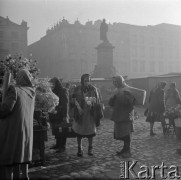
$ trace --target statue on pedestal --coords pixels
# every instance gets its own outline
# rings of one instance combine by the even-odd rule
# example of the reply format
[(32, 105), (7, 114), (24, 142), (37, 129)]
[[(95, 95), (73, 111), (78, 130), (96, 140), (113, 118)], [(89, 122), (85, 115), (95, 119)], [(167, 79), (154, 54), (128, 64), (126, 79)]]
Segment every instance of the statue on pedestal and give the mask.
[(107, 26), (106, 21), (104, 18), (100, 26), (100, 40), (102, 40), (104, 42), (108, 42), (107, 36), (108, 28), (108, 24)]

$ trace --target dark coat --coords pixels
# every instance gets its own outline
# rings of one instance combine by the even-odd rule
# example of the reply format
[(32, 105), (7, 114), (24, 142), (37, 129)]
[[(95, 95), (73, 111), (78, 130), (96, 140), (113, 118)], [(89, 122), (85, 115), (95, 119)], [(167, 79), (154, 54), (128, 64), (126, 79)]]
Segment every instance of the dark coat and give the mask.
[(151, 90), (149, 98), (149, 101), (148, 110), (151, 112), (163, 113), (165, 110), (165, 94), (164, 90), (159, 87), (158, 88)]
[(127, 91), (120, 91), (111, 98), (110, 97), (109, 104), (113, 109), (112, 116), (112, 118), (111, 119), (116, 122), (117, 121), (129, 121), (130, 119), (130, 113), (132, 112), (135, 100), (134, 96), (129, 92)]
[(56, 92), (57, 93), (53, 92), (59, 97), (59, 103), (56, 107), (55, 109), (57, 112), (56, 114), (50, 113), (49, 116), (50, 121), (52, 125), (52, 134), (56, 136), (58, 136), (59, 132), (59, 127), (63, 127), (67, 124), (63, 121), (64, 119), (64, 118), (68, 120), (69, 120), (69, 94), (68, 89), (62, 87), (60, 91)]
[(111, 118), (114, 122), (114, 138), (120, 140), (124, 137), (131, 134), (130, 133), (133, 131), (133, 125), (132, 123), (134, 111), (133, 110), (135, 99), (134, 97), (129, 91), (123, 90), (124, 88), (120, 90), (109, 100), (109, 104), (113, 109), (112, 116)]
[(169, 88), (166, 93), (165, 98), (165, 99), (166, 108), (174, 107), (178, 105), (179, 104), (181, 104), (181, 100), (178, 89), (174, 88)]
[(62, 88), (62, 91), (58, 93), (59, 100), (59, 104), (57, 105), (55, 109), (57, 112), (56, 117), (57, 115), (57, 120), (60, 121), (62, 121), (64, 117), (65, 118), (69, 118), (69, 94), (68, 89), (64, 88)]
[(35, 97), (35, 93), (33, 88), (29, 87), (24, 87), (10, 86), (6, 94), (4, 103), (0, 105), (0, 165), (10, 165), (18, 163), (26, 163), (32, 160), (33, 133), (33, 117)]

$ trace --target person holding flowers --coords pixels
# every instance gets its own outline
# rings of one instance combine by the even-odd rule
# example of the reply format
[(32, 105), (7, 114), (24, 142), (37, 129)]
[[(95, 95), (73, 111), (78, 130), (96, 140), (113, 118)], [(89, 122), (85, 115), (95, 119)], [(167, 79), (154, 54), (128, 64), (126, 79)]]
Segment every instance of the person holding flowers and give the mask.
[(33, 120), (35, 97), (35, 91), (31, 81), (32, 77), (28, 70), (23, 69), (16, 73), (16, 85), (10, 85), (4, 97), (4, 101), (0, 105), (0, 179), (29, 179), (28, 174), (28, 165), (32, 158), (33, 134)]
[(82, 140), (82, 138), (88, 138), (88, 145), (89, 143), (88, 150), (88, 155), (91, 156), (93, 155), (93, 138), (96, 134), (96, 124), (97, 120), (99, 121), (103, 116), (103, 115), (100, 108), (99, 108), (101, 103), (100, 101), (100, 97), (96, 87), (92, 85), (91, 84), (91, 76), (88, 74), (83, 74), (81, 77), (81, 84), (75, 88), (75, 89), (72, 96), (72, 103), (74, 107), (74, 119), (72, 127), (73, 131), (76, 133), (78, 146), (78, 150), (77, 155), (78, 157), (82, 157), (83, 155)]

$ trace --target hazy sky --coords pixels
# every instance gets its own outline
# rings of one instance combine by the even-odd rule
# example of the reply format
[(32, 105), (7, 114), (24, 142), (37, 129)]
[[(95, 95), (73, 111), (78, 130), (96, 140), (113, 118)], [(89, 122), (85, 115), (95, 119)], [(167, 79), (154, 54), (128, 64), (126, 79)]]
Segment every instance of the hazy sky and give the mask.
[(4, 17), (8, 16), (10, 20), (18, 24), (23, 20), (27, 21), (29, 29), (28, 32), (28, 45), (38, 40), (45, 35), (48, 27), (50, 28), (51, 26), (64, 17), (72, 24), (78, 18), (83, 25), (88, 19), (94, 21), (105, 18), (111, 23), (116, 22), (126, 23), (136, 25), (155, 25), (161, 23), (168, 23), (172, 24), (181, 25), (181, 0), (0, 0), (0, 16)]

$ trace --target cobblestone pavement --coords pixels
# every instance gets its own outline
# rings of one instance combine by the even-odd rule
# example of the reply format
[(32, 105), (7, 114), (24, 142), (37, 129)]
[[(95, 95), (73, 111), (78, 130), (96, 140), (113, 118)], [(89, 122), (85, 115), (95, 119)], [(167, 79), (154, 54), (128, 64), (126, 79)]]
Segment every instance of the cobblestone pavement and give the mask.
[[(151, 176), (152, 175), (151, 166), (161, 166), (162, 161), (166, 167), (165, 169), (164, 176), (165, 176), (176, 168), (172, 167), (171, 169), (171, 165), (177, 166), (180, 171), (181, 160), (181, 156), (176, 153), (176, 149), (181, 147), (181, 140), (177, 140), (176, 135), (164, 136), (162, 133), (161, 123), (157, 122), (155, 124), (154, 129), (157, 135), (153, 137), (150, 137), (149, 132), (149, 124), (145, 122), (145, 118), (143, 115), (143, 108), (136, 108), (140, 119), (135, 120), (134, 125), (134, 132), (132, 135), (132, 157), (128, 159), (124, 159), (120, 156), (121, 157), (116, 156), (116, 152), (122, 148), (123, 144), (122, 142), (113, 139), (113, 123), (110, 119), (105, 119), (101, 122), (101, 126), (97, 129), (97, 135), (94, 139), (94, 156), (91, 157), (87, 155), (87, 145), (88, 147), (87, 139), (83, 139), (84, 156), (80, 158), (76, 156), (77, 150), (77, 145), (76, 138), (67, 138), (67, 147), (65, 153), (55, 153), (55, 150), (51, 150), (50, 148), (55, 142), (50, 130), (48, 142), (46, 142), (46, 148), (45, 152), (48, 159), (46, 163), (45, 167), (38, 167), (30, 168), (29, 173), (31, 179), (53, 179), (51, 180), (60, 179), (75, 179), (79, 178), (88, 179), (119, 179), (120, 173), (122, 172), (120, 166), (120, 162), (129, 162), (138, 161), (136, 165), (133, 170), (134, 170), (138, 176), (138, 172), (145, 170), (145, 166), (144, 168), (143, 165), (147, 166)], [(156, 172), (156, 179), (162, 179), (159, 168)], [(132, 175), (130, 171), (128, 174), (130, 179), (134, 179), (136, 178), (135, 174)], [(141, 175), (145, 175), (144, 173)]]

